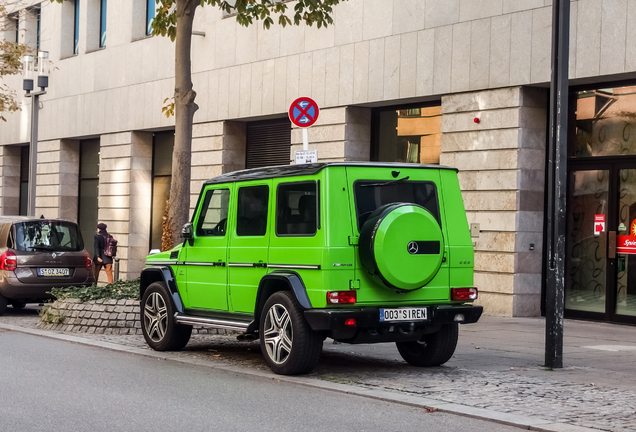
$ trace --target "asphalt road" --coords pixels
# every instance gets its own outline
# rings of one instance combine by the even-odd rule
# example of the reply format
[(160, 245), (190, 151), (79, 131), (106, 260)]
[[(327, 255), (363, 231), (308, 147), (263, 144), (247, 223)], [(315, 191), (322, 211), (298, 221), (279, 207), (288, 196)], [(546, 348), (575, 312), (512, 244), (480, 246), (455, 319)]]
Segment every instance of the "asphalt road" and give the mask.
[(0, 330), (0, 431), (176, 431), (392, 431), (515, 431), (519, 429), (494, 423), (437, 412), (429, 413), (422, 409), (265, 379), (257, 379), (207, 368), (174, 363), (7, 331)]

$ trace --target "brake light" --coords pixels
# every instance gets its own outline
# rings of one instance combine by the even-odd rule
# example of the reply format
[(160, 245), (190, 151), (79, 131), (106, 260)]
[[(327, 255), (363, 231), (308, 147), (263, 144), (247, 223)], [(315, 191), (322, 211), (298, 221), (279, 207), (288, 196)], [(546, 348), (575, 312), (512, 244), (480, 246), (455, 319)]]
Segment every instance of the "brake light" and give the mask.
[(16, 269), (17, 265), (17, 258), (14, 252), (10, 250), (6, 250), (0, 257), (0, 270), (7, 270), (12, 271)]
[(91, 268), (92, 266), (92, 262), (91, 258), (87, 255), (85, 258), (85, 267), (87, 268)]
[(335, 291), (333, 292), (327, 292), (327, 304), (351, 304), (356, 303), (357, 299), (357, 291)]
[(474, 300), (478, 298), (478, 292), (477, 288), (471, 287), (469, 288), (451, 288), (451, 300), (462, 301), (470, 300)]

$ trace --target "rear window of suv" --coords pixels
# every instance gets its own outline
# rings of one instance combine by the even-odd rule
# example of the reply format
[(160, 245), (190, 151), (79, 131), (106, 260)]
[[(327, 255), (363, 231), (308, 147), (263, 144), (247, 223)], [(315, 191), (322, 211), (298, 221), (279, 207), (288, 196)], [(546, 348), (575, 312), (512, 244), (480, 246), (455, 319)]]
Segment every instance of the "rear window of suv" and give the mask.
[(358, 230), (360, 231), (364, 223), (373, 212), (380, 207), (387, 204), (405, 202), (416, 204), (428, 210), (440, 225), (439, 209), (437, 191), (435, 184), (431, 182), (411, 181), (392, 181), (363, 180), (354, 182), (354, 189)]
[(84, 247), (81, 235), (76, 224), (70, 222), (58, 221), (46, 221), (33, 221), (20, 223), (16, 223), (11, 231), (9, 242), (10, 247), (22, 251), (81, 251)]

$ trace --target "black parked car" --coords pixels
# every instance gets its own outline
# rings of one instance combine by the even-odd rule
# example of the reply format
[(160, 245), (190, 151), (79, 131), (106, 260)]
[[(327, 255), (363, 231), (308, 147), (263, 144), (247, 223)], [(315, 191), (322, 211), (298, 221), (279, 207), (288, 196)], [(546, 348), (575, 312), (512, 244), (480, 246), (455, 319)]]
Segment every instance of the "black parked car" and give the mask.
[(84, 248), (83, 240), (78, 226), (73, 222), (56, 219), (39, 219), (31, 217), (13, 216), (2, 216), (0, 220), (0, 316), (4, 313), (8, 304), (17, 309), (23, 308), (26, 303), (39, 303), (52, 297), (48, 292), (54, 287), (62, 287), (89, 285), (95, 282), (92, 267), (92, 261), (89, 254)]

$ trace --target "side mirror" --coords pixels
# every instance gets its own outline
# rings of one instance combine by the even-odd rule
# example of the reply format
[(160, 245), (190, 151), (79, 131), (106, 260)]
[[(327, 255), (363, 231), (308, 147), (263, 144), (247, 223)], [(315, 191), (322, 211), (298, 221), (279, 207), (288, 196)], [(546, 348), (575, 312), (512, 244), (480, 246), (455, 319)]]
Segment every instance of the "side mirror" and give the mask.
[(191, 223), (185, 223), (182, 229), (182, 236), (185, 241), (186, 239), (191, 246), (194, 238), (193, 233), (193, 227)]

